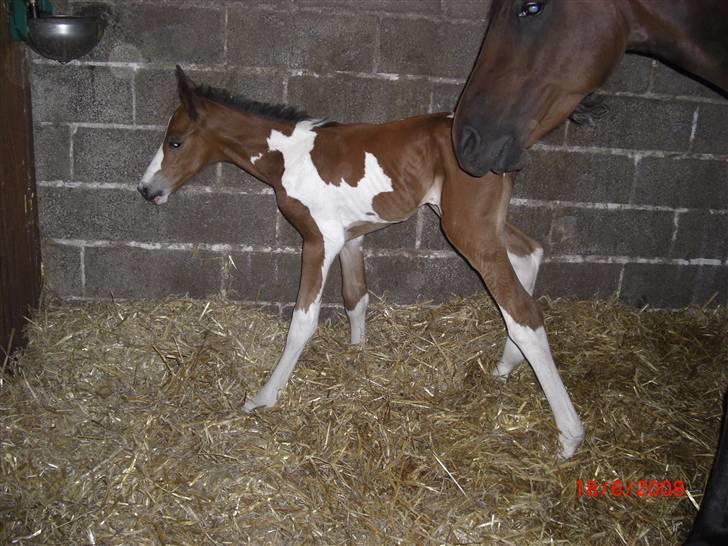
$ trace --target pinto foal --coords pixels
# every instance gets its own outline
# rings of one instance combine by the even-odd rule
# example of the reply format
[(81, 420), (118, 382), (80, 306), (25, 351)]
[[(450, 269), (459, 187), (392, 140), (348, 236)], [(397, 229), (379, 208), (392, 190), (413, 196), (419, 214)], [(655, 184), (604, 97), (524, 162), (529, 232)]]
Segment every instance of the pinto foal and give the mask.
[(583, 427), (554, 364), (538, 306), (531, 296), (543, 252), (539, 245), (505, 221), (512, 188), (511, 177), (489, 174), (478, 180), (460, 171), (451, 148), (451, 117), (447, 114), (431, 114), (383, 124), (336, 124), (314, 119), (287, 106), (276, 106), (232, 97), (222, 90), (194, 85), (177, 67), (180, 104), (170, 121), (163, 141), (137, 188), (144, 198), (159, 205), (203, 167), (212, 162), (225, 161), (233, 163), (273, 188), (280, 211), (303, 236), (302, 265), (299, 291), (283, 354), (264, 387), (244, 404), (245, 411), (274, 405), (306, 344), (316, 330), (323, 288), (330, 265), (338, 255), (342, 269), (343, 298), (350, 323), (352, 344), (364, 342), (368, 297), (361, 240), (365, 234), (407, 219), (426, 203), (439, 214), (446, 237), (479, 273), (503, 314), (508, 334), (505, 349), (494, 373), (504, 380), (525, 357), (532, 366), (550, 404), (560, 433), (561, 457), (570, 458), (583, 439)]

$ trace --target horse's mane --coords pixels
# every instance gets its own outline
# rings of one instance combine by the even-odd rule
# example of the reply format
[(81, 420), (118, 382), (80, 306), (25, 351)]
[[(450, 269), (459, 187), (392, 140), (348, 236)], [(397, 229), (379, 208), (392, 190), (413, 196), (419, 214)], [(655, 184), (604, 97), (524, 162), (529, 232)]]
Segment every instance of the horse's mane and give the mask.
[(592, 93), (586, 96), (579, 104), (569, 117), (570, 121), (579, 126), (587, 126), (591, 127), (595, 126), (597, 120), (605, 116), (608, 111), (608, 107), (604, 103), (603, 97)]
[(292, 123), (309, 120), (321, 123), (325, 123), (325, 121), (311, 116), (303, 110), (290, 105), (259, 102), (243, 96), (235, 95), (224, 89), (203, 84), (196, 86), (195, 91), (196, 95), (221, 104), (232, 107), (240, 111), (259, 115), (270, 119)]

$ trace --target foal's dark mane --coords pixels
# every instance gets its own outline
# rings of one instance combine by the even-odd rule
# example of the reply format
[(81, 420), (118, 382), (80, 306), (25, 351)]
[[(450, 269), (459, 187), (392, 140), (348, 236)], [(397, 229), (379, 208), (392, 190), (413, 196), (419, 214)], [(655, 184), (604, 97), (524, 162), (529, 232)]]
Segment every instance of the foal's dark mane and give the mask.
[(275, 104), (256, 101), (243, 96), (235, 95), (224, 89), (214, 87), (202, 84), (195, 87), (195, 92), (197, 96), (234, 108), (240, 111), (259, 115), (274, 120), (291, 123), (295, 123), (308, 120), (326, 122), (320, 118), (315, 118), (311, 116), (303, 110), (293, 106), (284, 104)]

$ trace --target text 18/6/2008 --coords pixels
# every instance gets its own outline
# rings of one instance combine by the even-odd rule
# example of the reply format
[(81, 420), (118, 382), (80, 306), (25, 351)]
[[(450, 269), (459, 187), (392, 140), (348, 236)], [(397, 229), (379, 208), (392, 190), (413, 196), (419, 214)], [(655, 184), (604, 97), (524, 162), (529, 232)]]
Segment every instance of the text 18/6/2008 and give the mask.
[(591, 498), (610, 496), (615, 497), (626, 497), (632, 495), (643, 498), (648, 497), (680, 497), (685, 496), (685, 488), (683, 480), (664, 480), (660, 481), (654, 480), (623, 481), (619, 480), (603, 481), (592, 480), (584, 481), (577, 479), (576, 481), (577, 497), (585, 496)]

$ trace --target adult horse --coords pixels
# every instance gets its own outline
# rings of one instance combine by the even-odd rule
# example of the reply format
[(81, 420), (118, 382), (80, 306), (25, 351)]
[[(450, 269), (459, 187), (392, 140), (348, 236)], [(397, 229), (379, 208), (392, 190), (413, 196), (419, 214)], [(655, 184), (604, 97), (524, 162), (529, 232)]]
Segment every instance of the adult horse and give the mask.
[(581, 100), (604, 82), (626, 52), (648, 55), (680, 69), (724, 91), (728, 91), (728, 0), (493, 0), (490, 10), (488, 27), (475, 67), (470, 75), (457, 107), (453, 127), (455, 152), (461, 167), (471, 175), (480, 176), (491, 170), (508, 171), (515, 167), (523, 151), (567, 118)]

